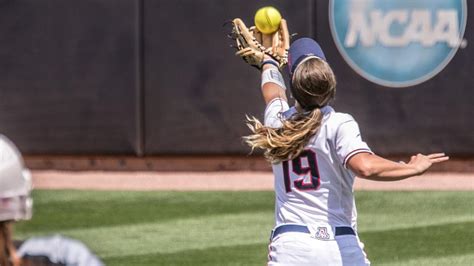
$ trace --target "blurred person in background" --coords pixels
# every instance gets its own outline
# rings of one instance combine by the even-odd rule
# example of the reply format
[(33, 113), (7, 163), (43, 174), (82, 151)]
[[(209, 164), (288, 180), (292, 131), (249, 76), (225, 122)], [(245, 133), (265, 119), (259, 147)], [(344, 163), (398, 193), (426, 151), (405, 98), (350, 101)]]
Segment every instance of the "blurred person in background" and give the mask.
[(25, 168), (21, 154), (14, 144), (7, 138), (0, 134), (0, 266), (59, 265), (92, 266), (99, 266), (104, 264), (83, 244), (79, 241), (58, 235), (43, 237), (36, 237), (28, 239), (24, 242), (14, 243), (13, 238), (13, 224), (17, 221), (31, 219), (33, 202), (30, 193), (32, 189), (31, 173)]

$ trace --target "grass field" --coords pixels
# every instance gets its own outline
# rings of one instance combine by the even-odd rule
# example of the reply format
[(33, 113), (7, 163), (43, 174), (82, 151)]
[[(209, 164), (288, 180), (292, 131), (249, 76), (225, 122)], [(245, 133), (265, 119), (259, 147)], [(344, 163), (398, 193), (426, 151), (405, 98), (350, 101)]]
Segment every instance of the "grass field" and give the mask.
[[(30, 236), (58, 233), (82, 240), (109, 265), (264, 265), (266, 261), (268, 238), (273, 222), (273, 192), (96, 192), (74, 191), (35, 191), (33, 195), (35, 202), (34, 219), (16, 225), (16, 238), (21, 239)], [(357, 192), (356, 198), (359, 214), (359, 231), (372, 265), (471, 265), (474, 260), (474, 193), (470, 192)]]

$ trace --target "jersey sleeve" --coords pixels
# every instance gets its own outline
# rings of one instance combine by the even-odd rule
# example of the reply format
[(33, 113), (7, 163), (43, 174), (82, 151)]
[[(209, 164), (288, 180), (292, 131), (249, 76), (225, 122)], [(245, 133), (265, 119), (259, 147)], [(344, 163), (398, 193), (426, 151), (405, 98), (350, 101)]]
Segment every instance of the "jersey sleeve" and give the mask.
[(362, 139), (358, 124), (351, 116), (348, 116), (348, 119), (341, 123), (338, 128), (336, 134), (336, 149), (337, 155), (345, 168), (348, 166), (346, 165), (350, 158), (359, 153), (373, 153), (369, 147)]
[(275, 98), (268, 103), (266, 108), (265, 111), (265, 118), (264, 120), (265, 126), (273, 128), (278, 128), (282, 127), (282, 117), (281, 113), (287, 111), (289, 108), (289, 106), (285, 99), (279, 98)]

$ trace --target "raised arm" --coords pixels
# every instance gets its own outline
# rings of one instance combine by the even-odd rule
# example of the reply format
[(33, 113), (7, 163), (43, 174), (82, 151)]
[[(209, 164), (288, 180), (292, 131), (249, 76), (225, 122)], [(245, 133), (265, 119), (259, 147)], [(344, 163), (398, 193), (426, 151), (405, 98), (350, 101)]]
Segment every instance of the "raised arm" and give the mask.
[(261, 90), (265, 103), (267, 104), (276, 98), (280, 98), (287, 101), (287, 99), (285, 92), (286, 88), (283, 77), (279, 70), (277, 66), (276, 67), (277, 62), (273, 60), (270, 56), (265, 55), (265, 58), (262, 67), (262, 73), (261, 75), (262, 79), (261, 86)]
[(288, 52), (290, 40), (287, 24), (285, 19), (281, 19), (278, 30), (269, 34), (265, 34), (261, 32), (254, 26), (248, 28), (240, 18), (232, 19), (232, 30), (228, 37), (236, 41), (232, 47), (237, 48), (236, 56), (239, 56), (250, 65), (260, 70), (262, 79), (261, 86), (262, 93), (266, 104), (270, 103), (274, 99), (279, 98), (287, 102), (285, 92), (286, 88), (284, 80), (279, 69), (288, 63)]
[(411, 160), (407, 163), (399, 163), (388, 160), (373, 154), (365, 153), (359, 153), (350, 158), (346, 165), (358, 176), (367, 179), (377, 181), (396, 181), (423, 174), (427, 170), (432, 166), (432, 164), (446, 161), (450, 158), (443, 153), (438, 153), (427, 155), (418, 154), (411, 157)]

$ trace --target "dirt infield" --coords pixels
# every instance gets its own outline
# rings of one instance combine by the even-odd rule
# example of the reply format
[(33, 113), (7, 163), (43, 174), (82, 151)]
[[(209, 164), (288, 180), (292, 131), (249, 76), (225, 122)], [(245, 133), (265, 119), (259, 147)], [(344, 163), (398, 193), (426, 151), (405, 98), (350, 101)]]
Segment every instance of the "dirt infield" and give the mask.
[[(138, 158), (132, 157), (102, 156), (53, 156), (38, 155), (25, 157), (28, 168), (33, 169), (34, 186), (39, 189), (80, 189), (103, 190), (175, 190), (179, 191), (194, 190), (273, 190), (273, 177), (270, 166), (261, 156), (163, 156)], [(355, 189), (360, 190), (465, 190), (470, 191), (474, 190), (474, 158), (452, 158), (446, 163), (435, 165), (432, 170), (425, 175), (397, 182), (377, 182), (360, 179), (356, 180)], [(397, 161), (407, 159), (403, 157), (393, 157), (392, 160)]]
[[(141, 157), (119, 156), (102, 156), (84, 155), (82, 156), (46, 155), (25, 156), (25, 161), (28, 168), (36, 170), (84, 171), (127, 171), (150, 172), (211, 172), (234, 171), (266, 172), (271, 171), (271, 166), (263, 157), (258, 155), (246, 156), (233, 156), (229, 155), (225, 156), (200, 155), (188, 156), (163, 156)], [(435, 172), (447, 172), (474, 173), (474, 158), (450, 158), (450, 160), (441, 164), (434, 164), (430, 171)], [(410, 156), (393, 156), (388, 158), (394, 161), (405, 161), (409, 160)]]
[[(224, 172), (119, 172), (97, 171), (64, 171), (34, 170), (33, 175), (33, 184), (36, 189), (73, 189), (96, 190), (118, 190), (151, 191), (167, 190), (180, 191), (204, 190), (208, 191), (223, 190), (273, 190), (273, 176), (271, 172), (228, 171)], [(355, 190), (445, 190), (474, 191), (474, 173), (439, 173), (435, 172), (397, 182), (376, 182), (357, 178), (355, 185)]]

